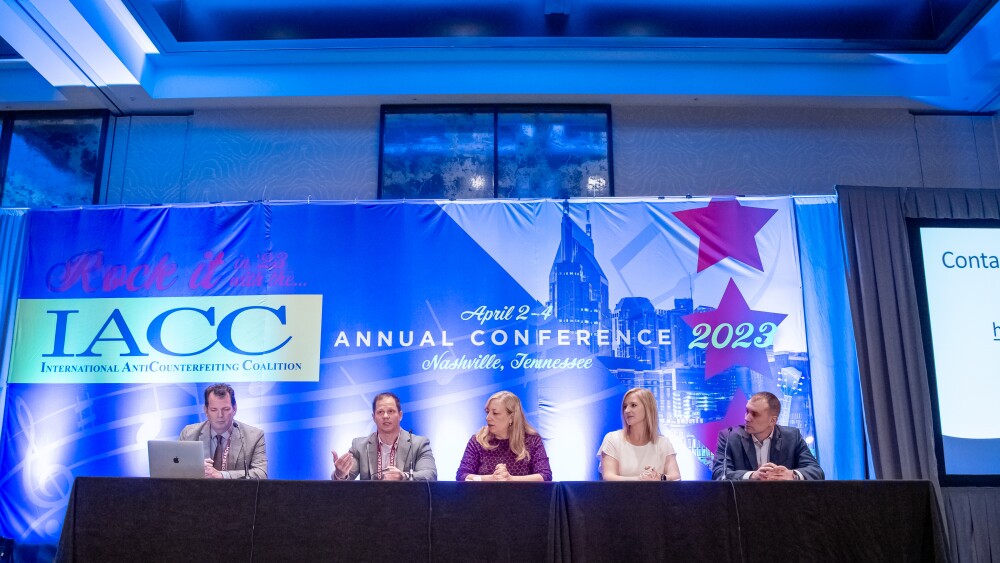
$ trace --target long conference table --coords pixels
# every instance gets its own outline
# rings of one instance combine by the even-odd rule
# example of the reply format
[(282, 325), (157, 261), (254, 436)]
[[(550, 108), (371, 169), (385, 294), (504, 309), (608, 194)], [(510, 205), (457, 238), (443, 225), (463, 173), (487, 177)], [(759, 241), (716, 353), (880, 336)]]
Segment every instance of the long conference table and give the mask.
[(654, 561), (765, 562), (790, 561), (944, 561), (947, 557), (940, 512), (930, 483), (919, 481), (849, 481), (766, 483), (732, 482), (587, 482), (519, 483), (263, 481), (227, 481), (81, 477), (75, 480), (58, 549), (57, 561), (352, 561), (518, 561)]

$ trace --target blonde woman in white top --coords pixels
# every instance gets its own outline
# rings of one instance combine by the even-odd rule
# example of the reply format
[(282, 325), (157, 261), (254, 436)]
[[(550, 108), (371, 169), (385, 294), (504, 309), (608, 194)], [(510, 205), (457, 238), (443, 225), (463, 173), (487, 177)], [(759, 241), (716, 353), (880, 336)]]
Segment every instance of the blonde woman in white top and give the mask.
[(664, 480), (675, 481), (681, 478), (676, 459), (676, 453), (668, 438), (660, 434), (654, 397), (649, 390), (636, 388), (628, 391), (622, 400), (622, 413), (623, 429), (608, 433), (604, 438), (598, 454), (602, 479), (611, 481), (636, 480)]

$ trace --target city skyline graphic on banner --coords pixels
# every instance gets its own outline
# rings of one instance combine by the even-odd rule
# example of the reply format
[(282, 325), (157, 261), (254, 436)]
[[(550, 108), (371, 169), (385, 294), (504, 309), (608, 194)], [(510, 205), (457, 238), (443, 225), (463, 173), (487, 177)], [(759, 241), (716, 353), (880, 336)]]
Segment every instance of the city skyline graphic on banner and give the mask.
[[(682, 444), (707, 468), (715, 455), (716, 438), (722, 429), (742, 424), (744, 403), (751, 394), (765, 390), (776, 394), (783, 404), (779, 424), (798, 427), (815, 454), (815, 439), (809, 361), (805, 351), (774, 351), (773, 333), (788, 315), (751, 310), (733, 279), (713, 305), (695, 302), (692, 296), (674, 298), (671, 308), (656, 308), (647, 295), (624, 296), (610, 304), (608, 278), (597, 259), (589, 209), (582, 229), (571, 219), (568, 200), (563, 205), (560, 242), (549, 278), (549, 301), (555, 326), (563, 329), (611, 332), (613, 341), (602, 346), (592, 339), (590, 350), (625, 387), (650, 389), (656, 399), (661, 431), (683, 439)], [(763, 271), (754, 236), (777, 211), (740, 205), (735, 199), (711, 201), (707, 207), (675, 212), (680, 220), (699, 233), (698, 272), (706, 269), (729, 257)]]

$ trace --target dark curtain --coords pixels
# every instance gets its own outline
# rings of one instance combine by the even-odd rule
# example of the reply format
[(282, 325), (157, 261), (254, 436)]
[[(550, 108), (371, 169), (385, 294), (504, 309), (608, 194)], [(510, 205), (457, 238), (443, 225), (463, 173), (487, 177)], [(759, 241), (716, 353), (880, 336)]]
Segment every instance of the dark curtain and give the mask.
[[(855, 330), (867, 431), (875, 474), (878, 479), (927, 479), (937, 485), (938, 476), (929, 387), (905, 219), (910, 218), (1000, 219), (1000, 190), (979, 190), (838, 186), (837, 190), (844, 230), (849, 296)], [(1000, 495), (994, 491), (989, 498), (993, 503), (966, 500), (977, 496), (977, 489), (950, 488), (943, 493), (943, 506), (948, 524), (952, 558), (958, 561), (991, 560), (990, 546), (1000, 546), (1000, 530), (995, 507)]]
[(1000, 561), (1000, 488), (988, 487), (949, 487), (943, 489), (943, 493), (947, 518), (947, 526), (951, 540), (952, 559), (956, 561)]
[(837, 187), (844, 228), (849, 300), (853, 314), (865, 417), (876, 479), (926, 479), (938, 482), (930, 399), (904, 213), (905, 188)]

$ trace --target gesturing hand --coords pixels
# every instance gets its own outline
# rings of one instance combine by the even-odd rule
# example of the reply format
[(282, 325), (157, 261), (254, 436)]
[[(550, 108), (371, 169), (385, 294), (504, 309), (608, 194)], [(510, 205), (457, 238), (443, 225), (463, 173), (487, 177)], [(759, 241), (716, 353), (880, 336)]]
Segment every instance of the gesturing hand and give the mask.
[(338, 456), (337, 451), (331, 451), (335, 468), (336, 477), (339, 479), (345, 479), (348, 477), (353, 466), (353, 456), (348, 454)]

